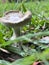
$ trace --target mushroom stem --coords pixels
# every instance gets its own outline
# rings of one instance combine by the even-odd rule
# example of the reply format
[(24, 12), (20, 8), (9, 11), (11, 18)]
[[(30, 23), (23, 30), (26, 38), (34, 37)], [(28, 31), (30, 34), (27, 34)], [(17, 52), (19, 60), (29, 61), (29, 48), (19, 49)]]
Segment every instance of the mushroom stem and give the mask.
[[(15, 39), (19, 36), (20, 36), (20, 27), (16, 28), (15, 26), (13, 29), (13, 35), (10, 39), (10, 40), (14, 40)], [(17, 47), (17, 43), (16, 42), (11, 46), (13, 46)]]
[(15, 28), (17, 27), (14, 28), (14, 29), (16, 37), (20, 36), (20, 27)]

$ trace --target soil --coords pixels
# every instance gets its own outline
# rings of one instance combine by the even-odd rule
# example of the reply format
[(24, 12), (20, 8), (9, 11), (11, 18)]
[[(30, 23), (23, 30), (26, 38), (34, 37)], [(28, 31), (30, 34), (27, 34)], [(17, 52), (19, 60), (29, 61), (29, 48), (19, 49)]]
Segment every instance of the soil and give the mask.
[(13, 52), (7, 53), (6, 53), (2, 51), (0, 51), (0, 58), (1, 60), (5, 60), (11, 62), (15, 61), (16, 60), (22, 58), (20, 55), (12, 53)]

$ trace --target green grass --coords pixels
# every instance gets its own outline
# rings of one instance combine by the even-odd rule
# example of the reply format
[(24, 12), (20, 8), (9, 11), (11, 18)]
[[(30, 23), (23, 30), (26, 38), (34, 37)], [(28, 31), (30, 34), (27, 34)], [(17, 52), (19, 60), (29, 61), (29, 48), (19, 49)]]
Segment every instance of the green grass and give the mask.
[[(26, 8), (32, 11), (32, 13), (37, 14), (43, 14), (48, 17), (49, 15), (49, 1), (43, 1), (39, 2), (35, 1), (37, 2), (31, 2), (25, 3)], [(16, 10), (19, 9), (21, 3), (17, 4), (18, 3), (6, 3), (4, 4), (0, 3), (0, 16), (6, 11), (12, 10)]]
[[(48, 1), (44, 1), (38, 2), (39, 1), (31, 2), (24, 3), (26, 9), (31, 11), (32, 13), (31, 25), (30, 23), (29, 25), (29, 29), (27, 26), (22, 29), (26, 31), (27, 30), (29, 30), (29, 34), (31, 32), (35, 33), (35, 32), (48, 31), (49, 31), (49, 1), (47, 0)], [(18, 3), (20, 4), (16, 3), (9, 3), (9, 2), (2, 4), (0, 1), (0, 17), (3, 16), (6, 11), (13, 10), (23, 10), (22, 5), (21, 4), (23, 3)], [(6, 28), (7, 31), (7, 28), (6, 27), (3, 29), (2, 30), (3, 27), (0, 23), (1, 26), (0, 31), (4, 31), (4, 33), (1, 33), (7, 36), (8, 38), (9, 34), (11, 37), (10, 33), (12, 32), (5, 34), (6, 31), (4, 29)], [(34, 29), (30, 31), (30, 27), (33, 27)], [(40, 28), (44, 27), (42, 26), (45, 26), (45, 29), (44, 30)], [(8, 28), (8, 30), (9, 30), (9, 29)]]
[[(46, 36), (48, 35), (49, 36), (49, 1), (47, 0), (47, 1), (41, 1), (41, 2), (35, 1), (35, 2), (27, 2), (27, 3), (24, 3), (25, 7), (27, 10), (30, 10), (32, 12), (32, 19), (31, 19), (31, 23), (29, 23), (29, 27), (27, 27), (27, 26), (23, 27), (24, 32), (26, 32), (26, 30), (29, 30), (29, 32), (28, 32), (29, 34), (26, 34), (27, 35), (21, 36), (15, 39), (16, 39), (11, 41), (11, 40), (9, 40), (10, 37), (12, 36), (12, 29), (11, 28), (8, 28), (2, 24), (0, 24), (0, 43), (2, 43), (0, 44), (1, 46), (4, 46), (4, 47), (11, 44), (13, 42), (14, 43), (14, 42), (20, 42), (21, 41), (22, 42), (22, 45), (23, 47), (22, 48), (23, 48), (23, 51), (19, 49), (21, 51), (18, 54), (21, 55), (21, 52), (22, 52), (22, 54), (25, 54), (27, 56), (27, 54), (30, 54), (31, 56), (32, 52), (34, 53), (34, 51), (33, 50), (35, 50), (36, 53), (36, 51), (39, 52), (40, 51), (41, 52), (41, 50), (43, 50), (43, 48), (46, 49), (48, 46), (46, 45), (47, 43), (49, 44), (48, 42), (49, 42), (49, 41), (46, 40), (46, 41), (44, 41), (44, 44), (43, 41), (40, 40), (41, 39), (41, 37)], [(0, 17), (2, 17), (6, 11), (9, 11), (9, 10), (20, 10), (23, 11), (23, 8), (22, 8), (22, 3), (20, 3), (18, 4), (18, 3), (8, 3), (8, 2), (4, 4), (3, 4), (0, 2)], [(31, 53), (28, 52), (28, 48), (25, 47), (25, 45), (23, 46), (23, 41), (25, 44), (27, 44), (26, 42), (31, 42), (32, 43), (32, 46), (30, 46), (30, 47), (32, 51), (29, 50)], [(18, 50), (17, 47), (16, 50), (15, 49), (14, 47), (12, 48), (12, 47), (9, 47), (9, 49), (11, 50), (11, 49), (14, 49), (12, 51), (15, 50), (15, 53)], [(6, 38), (8, 38), (8, 41), (6, 40)], [(33, 27), (33, 30), (30, 29)], [(45, 28), (43, 29), (43, 25)], [(33, 39), (29, 39), (33, 37)], [(35, 49), (36, 46), (37, 45), (37, 48)], [(21, 63), (19, 65), (21, 65)], [(22, 62), (23, 63), (24, 61)], [(28, 61), (26, 62), (27, 63)], [(34, 39), (34, 38), (36, 38)], [(45, 57), (47, 57), (45, 56)], [(33, 60), (31, 59), (31, 60)], [(18, 62), (16, 61), (16, 62)], [(5, 39), (4, 39), (5, 38)], [(8, 47), (7, 47), (8, 48)], [(11, 48), (11, 49), (10, 49)], [(46, 52), (45, 52), (46, 53)], [(41, 57), (42, 58), (42, 57)], [(43, 58), (44, 58), (44, 57)], [(49, 59), (49, 58), (48, 58)], [(18, 60), (19, 61), (19, 60)], [(31, 61), (32, 62), (32, 61)], [(25, 63), (24, 64), (25, 64)], [(27, 64), (26, 65), (27, 65)]]

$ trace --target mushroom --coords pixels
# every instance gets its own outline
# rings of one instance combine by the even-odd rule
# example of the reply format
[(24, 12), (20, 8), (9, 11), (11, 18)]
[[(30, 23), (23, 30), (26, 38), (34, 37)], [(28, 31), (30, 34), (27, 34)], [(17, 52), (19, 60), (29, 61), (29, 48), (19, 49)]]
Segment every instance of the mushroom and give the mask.
[(13, 40), (17, 37), (20, 36), (20, 28), (27, 24), (29, 21), (30, 23), (30, 20), (32, 16), (31, 12), (30, 11), (26, 11), (24, 14), (20, 11), (12, 11), (14, 10), (6, 12), (4, 16), (0, 18), (0, 22), (4, 23), (6, 26), (11, 27), (14, 29), (13, 36), (12, 35), (11, 40)]

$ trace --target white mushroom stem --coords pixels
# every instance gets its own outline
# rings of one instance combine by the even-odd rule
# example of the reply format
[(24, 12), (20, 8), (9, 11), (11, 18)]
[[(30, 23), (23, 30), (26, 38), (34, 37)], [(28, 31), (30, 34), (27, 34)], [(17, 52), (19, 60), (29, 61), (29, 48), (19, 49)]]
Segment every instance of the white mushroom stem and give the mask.
[(19, 36), (20, 36), (20, 28), (18, 27), (19, 28), (14, 27), (13, 30), (13, 35), (10, 39), (10, 40), (14, 40), (15, 39)]
[[(13, 34), (11, 38), (9, 39), (12, 40), (13, 40), (20, 36), (20, 27), (15, 28), (17, 27), (13, 27)], [(20, 45), (15, 42), (16, 43), (12, 44), (12, 46), (17, 47), (17, 45)]]

